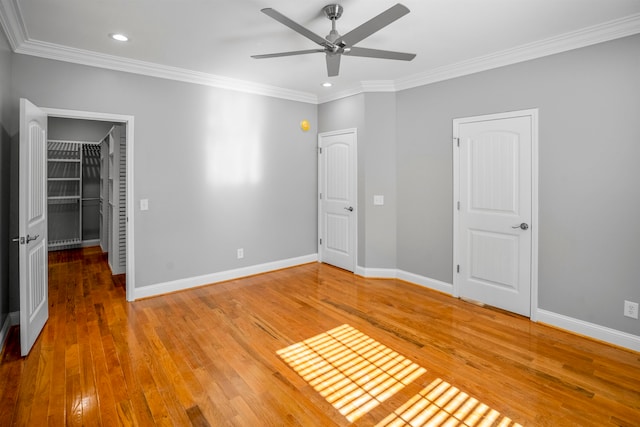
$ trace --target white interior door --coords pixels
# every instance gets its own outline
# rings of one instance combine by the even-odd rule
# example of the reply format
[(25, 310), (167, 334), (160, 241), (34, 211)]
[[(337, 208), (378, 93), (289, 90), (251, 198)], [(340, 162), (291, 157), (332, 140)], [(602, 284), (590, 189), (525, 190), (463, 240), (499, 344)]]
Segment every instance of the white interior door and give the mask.
[(455, 266), (454, 279), (459, 296), (464, 297), (527, 316), (531, 313), (532, 234), (533, 156), (534, 118), (530, 112), (515, 113), (454, 120), (454, 133), (458, 138), (458, 193), (456, 245), (457, 262)]
[(343, 131), (324, 133), (319, 135), (319, 192), (320, 196), (319, 205), (319, 257), (321, 261), (353, 272), (356, 264), (357, 224), (357, 186), (356, 129)]
[(47, 204), (46, 170), (47, 152), (47, 114), (24, 98), (20, 101), (19, 168), (19, 265), (20, 287), (20, 329), (21, 351), (23, 356), (27, 355), (47, 321), (48, 315)]

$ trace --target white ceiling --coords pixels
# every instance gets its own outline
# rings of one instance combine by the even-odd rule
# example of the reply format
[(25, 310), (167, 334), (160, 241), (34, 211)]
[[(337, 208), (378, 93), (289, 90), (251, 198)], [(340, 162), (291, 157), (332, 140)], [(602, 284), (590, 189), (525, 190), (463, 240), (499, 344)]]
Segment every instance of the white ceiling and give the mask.
[[(343, 57), (339, 77), (327, 78), (324, 53), (269, 59), (252, 59), (249, 55), (314, 48), (318, 46), (259, 11), (263, 8), (271, 7), (320, 35), (326, 36), (332, 25), (320, 11), (330, 0), (94, 0), (0, 0), (0, 20), (16, 52), (244, 90), (312, 102), (324, 101), (364, 90), (396, 90), (536, 57), (640, 32), (640, 0), (401, 0), (412, 12), (361, 42), (357, 46), (416, 53), (417, 57), (410, 62), (351, 57)], [(337, 21), (338, 31), (343, 34), (395, 4), (396, 0), (337, 0), (344, 8), (343, 16)], [(107, 34), (123, 32), (132, 39), (126, 43), (114, 42)], [(329, 90), (320, 86), (325, 80), (334, 83)]]

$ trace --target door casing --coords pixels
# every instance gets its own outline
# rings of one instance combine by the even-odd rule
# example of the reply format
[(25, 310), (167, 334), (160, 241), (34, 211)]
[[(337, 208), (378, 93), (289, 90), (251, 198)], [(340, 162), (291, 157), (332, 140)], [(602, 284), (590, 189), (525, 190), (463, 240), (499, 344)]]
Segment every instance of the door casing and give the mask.
[(460, 282), (457, 267), (462, 261), (462, 256), (459, 252), (459, 212), (457, 206), (460, 199), (460, 163), (458, 146), (459, 128), (460, 124), (482, 121), (505, 119), (526, 116), (531, 117), (532, 128), (531, 155), (531, 187), (531, 222), (530, 226), (531, 236), (531, 271), (530, 320), (537, 321), (538, 295), (538, 175), (539, 171), (538, 154), (539, 150), (538, 109), (531, 109), (453, 119), (453, 204), (452, 208), (453, 216), (453, 263), (452, 267), (453, 277), (453, 297), (460, 297)]
[(122, 123), (126, 124), (126, 193), (126, 216), (127, 220), (126, 243), (126, 297), (127, 301), (133, 301), (135, 298), (135, 275), (134, 214), (134, 174), (133, 170), (134, 158), (134, 116), (117, 114), (50, 108), (41, 108), (50, 117), (55, 117), (73, 119), (104, 121)]

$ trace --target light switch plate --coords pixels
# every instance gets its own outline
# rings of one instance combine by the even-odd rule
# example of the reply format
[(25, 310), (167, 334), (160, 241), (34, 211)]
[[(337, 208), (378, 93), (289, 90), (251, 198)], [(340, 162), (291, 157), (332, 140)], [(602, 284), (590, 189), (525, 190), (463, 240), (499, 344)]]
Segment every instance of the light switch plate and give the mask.
[(373, 204), (379, 206), (384, 205), (384, 196), (382, 195), (374, 195), (373, 198)]
[(140, 210), (143, 211), (149, 210), (149, 208), (148, 199), (140, 199)]

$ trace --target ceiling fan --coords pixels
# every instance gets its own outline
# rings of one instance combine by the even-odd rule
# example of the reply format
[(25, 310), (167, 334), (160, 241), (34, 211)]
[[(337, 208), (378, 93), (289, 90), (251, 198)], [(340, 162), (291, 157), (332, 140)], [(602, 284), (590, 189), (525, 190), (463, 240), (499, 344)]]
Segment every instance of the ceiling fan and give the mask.
[(411, 11), (405, 6), (398, 3), (344, 35), (340, 35), (336, 29), (336, 21), (342, 16), (343, 8), (340, 4), (329, 4), (322, 9), (325, 15), (332, 23), (332, 28), (329, 34), (324, 38), (299, 24), (272, 8), (263, 8), (262, 12), (321, 46), (321, 48), (257, 55), (252, 55), (252, 58), (258, 59), (289, 56), (324, 52), (326, 56), (327, 71), (329, 77), (337, 76), (339, 72), (341, 55), (410, 61), (417, 55), (414, 54), (359, 47), (353, 46)]

